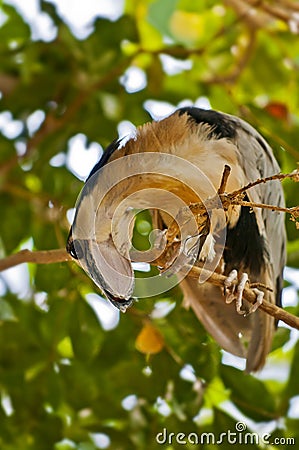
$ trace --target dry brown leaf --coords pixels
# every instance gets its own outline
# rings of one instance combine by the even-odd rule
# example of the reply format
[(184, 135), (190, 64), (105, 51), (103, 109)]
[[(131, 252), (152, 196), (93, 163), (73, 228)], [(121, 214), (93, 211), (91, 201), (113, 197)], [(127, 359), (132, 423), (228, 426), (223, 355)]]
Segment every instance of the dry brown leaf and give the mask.
[(136, 339), (135, 345), (136, 349), (142, 353), (149, 355), (150, 354), (155, 354), (161, 352), (164, 346), (164, 341), (163, 337), (159, 331), (151, 324), (147, 322), (143, 327)]

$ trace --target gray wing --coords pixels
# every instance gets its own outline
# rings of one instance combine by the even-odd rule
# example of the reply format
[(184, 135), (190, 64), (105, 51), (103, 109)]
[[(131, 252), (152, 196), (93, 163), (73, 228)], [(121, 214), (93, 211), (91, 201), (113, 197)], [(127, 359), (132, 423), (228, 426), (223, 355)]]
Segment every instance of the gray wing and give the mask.
[[(236, 145), (239, 151), (239, 160), (242, 167), (249, 182), (276, 174), (280, 172), (280, 168), (274, 156), (271, 148), (262, 136), (252, 127), (247, 123), (239, 119), (232, 118), (238, 127)], [(286, 260), (286, 245), (285, 222), (284, 214), (273, 212), (268, 209), (262, 209), (258, 215), (259, 225), (265, 237), (265, 241), (268, 253), (269, 261), (273, 266), (274, 277), (278, 284), (276, 304), (281, 305), (281, 299), (282, 273)], [(280, 181), (276, 180), (261, 184), (253, 188), (248, 191), (248, 196), (254, 201), (272, 205), (285, 206), (283, 189)]]
[[(247, 207), (242, 207), (238, 221), (233, 227), (228, 224), (226, 247), (224, 253), (225, 273), (228, 274), (231, 269), (235, 268), (242, 272), (247, 272), (251, 282), (261, 282), (272, 288), (273, 292), (265, 291), (265, 300), (280, 304), (282, 280), (282, 273), (285, 262), (285, 242), (284, 215), (268, 210), (255, 208), (252, 213)], [(270, 349), (275, 326), (273, 318), (259, 310), (247, 317), (240, 317), (232, 305), (225, 305), (221, 289), (207, 283), (200, 285), (193, 279), (186, 278), (181, 284), (186, 304), (190, 306), (209, 332), (224, 349), (238, 356), (247, 358), (247, 371), (258, 370), (263, 366), (266, 356)], [(212, 126), (211, 138), (218, 139), (225, 138), (234, 143), (239, 165), (245, 174), (247, 182), (278, 173), (280, 169), (268, 144), (250, 125), (236, 117), (212, 111), (204, 111), (191, 108), (184, 108), (181, 113), (186, 112), (198, 123), (205, 122)], [(248, 199), (258, 203), (264, 203), (283, 206), (284, 202), (282, 189), (279, 181), (272, 181), (252, 188), (248, 191)]]

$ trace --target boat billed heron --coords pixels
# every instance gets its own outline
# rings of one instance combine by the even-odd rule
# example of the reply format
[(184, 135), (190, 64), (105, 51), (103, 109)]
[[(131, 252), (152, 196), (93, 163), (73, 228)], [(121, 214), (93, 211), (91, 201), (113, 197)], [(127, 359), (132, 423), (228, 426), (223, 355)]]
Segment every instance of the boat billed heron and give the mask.
[[(116, 140), (109, 145), (87, 179), (77, 202), (76, 212), (67, 243), (67, 251), (78, 261), (112, 304), (123, 311), (133, 303), (135, 283), (132, 260), (151, 263), (165, 248), (166, 233), (174, 222), (179, 230), (173, 241), (177, 250), (169, 254), (167, 269), (161, 268), (164, 274), (179, 283), (183, 292), (185, 305), (189, 305), (206, 329), (224, 350), (246, 359), (246, 369), (253, 372), (262, 368), (270, 348), (276, 324), (274, 319), (256, 307), (265, 299), (273, 304), (281, 305), (282, 274), (285, 263), (285, 248), (286, 240), (283, 214), (262, 208), (234, 205), (222, 209), (220, 198), (215, 208), (208, 208), (207, 220), (201, 228), (196, 217), (191, 211), (190, 205), (207, 203), (211, 198), (216, 199), (225, 166), (229, 166), (230, 171), (225, 188), (225, 192), (232, 192), (258, 179), (273, 175), (281, 171), (268, 143), (252, 126), (237, 117), (220, 112), (184, 106), (160, 121), (153, 121), (137, 128), (133, 136), (124, 140)], [(244, 200), (258, 204), (284, 206), (283, 192), (279, 180), (259, 184), (246, 190)], [(143, 252), (132, 248), (132, 238), (136, 213), (147, 209), (152, 213), (153, 235), (152, 249)], [(223, 287), (213, 285), (205, 278), (195, 279), (189, 272), (192, 266), (202, 267), (225, 276), (226, 280)], [(256, 283), (256, 304), (252, 306), (243, 297), (243, 289), (249, 283)], [(154, 296), (159, 292), (159, 283), (154, 279), (148, 282)]]

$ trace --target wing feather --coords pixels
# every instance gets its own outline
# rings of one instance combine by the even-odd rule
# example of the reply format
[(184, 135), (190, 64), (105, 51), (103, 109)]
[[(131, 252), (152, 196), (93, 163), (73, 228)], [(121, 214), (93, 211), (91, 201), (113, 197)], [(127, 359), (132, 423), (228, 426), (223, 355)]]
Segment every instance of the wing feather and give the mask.
[[(239, 210), (239, 217), (237, 221), (228, 225), (227, 234), (227, 247), (224, 255), (225, 273), (234, 268), (248, 273), (251, 282), (260, 282), (272, 288), (273, 292), (265, 291), (265, 298), (272, 303), (280, 303), (282, 279), (282, 273), (285, 263), (285, 242), (284, 215), (264, 209), (255, 208), (250, 213), (247, 207)], [(222, 293), (220, 288), (207, 284), (203, 286), (198, 284), (194, 280), (186, 278), (181, 285), (187, 302), (210, 333), (223, 348), (236, 355), (247, 357), (247, 371), (260, 369), (264, 364), (266, 356), (270, 349), (275, 326), (273, 318), (258, 310), (250, 316), (240, 318), (234, 309), (225, 304)], [(212, 130), (210, 138), (220, 140), (226, 138), (234, 145), (237, 162), (232, 168), (232, 173), (241, 170), (245, 183), (278, 173), (280, 169), (270, 147), (258, 132), (247, 123), (233, 116), (221, 113), (205, 111), (199, 113), (191, 108), (184, 108), (184, 113), (188, 113), (193, 121), (199, 124), (208, 122)], [(271, 204), (280, 206), (284, 205), (282, 188), (279, 181), (266, 182), (248, 190), (248, 197), (252, 202)], [(212, 166), (215, 155), (210, 154), (210, 163)], [(212, 148), (217, 151), (217, 145)]]

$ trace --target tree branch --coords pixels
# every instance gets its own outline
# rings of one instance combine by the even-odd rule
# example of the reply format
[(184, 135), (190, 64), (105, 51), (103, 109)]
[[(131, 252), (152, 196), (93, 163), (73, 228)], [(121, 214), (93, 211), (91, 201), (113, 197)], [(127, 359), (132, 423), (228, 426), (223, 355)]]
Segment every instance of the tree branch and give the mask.
[(61, 248), (61, 249), (48, 250), (44, 251), (31, 251), (26, 249), (14, 254), (0, 260), (0, 272), (23, 263), (29, 263), (46, 264), (64, 262), (72, 260), (71, 256), (67, 253), (65, 249)]
[[(0, 272), (5, 270), (23, 263), (47, 264), (72, 261), (73, 259), (66, 251), (65, 249), (61, 248), (62, 249), (57, 249), (45, 251), (37, 251), (23, 250), (0, 260)], [(299, 318), (291, 314), (279, 307), (270, 303), (263, 299), (263, 303), (258, 307), (264, 312), (273, 316), (276, 320), (280, 320), (294, 328), (299, 329)], [(206, 282), (208, 282), (220, 287), (224, 287), (225, 276), (217, 273), (213, 273), (205, 269), (193, 266), (187, 275), (198, 279), (201, 274), (207, 278)], [(256, 300), (256, 295), (251, 288), (244, 288), (244, 298), (249, 302), (253, 304)]]
[[(299, 317), (293, 315), (289, 313), (283, 309), (265, 300), (264, 299), (262, 303), (259, 307), (259, 309), (272, 316), (277, 320), (281, 320), (282, 321), (291, 327), (299, 330)], [(213, 273), (205, 269), (200, 268), (196, 266), (193, 266), (190, 271), (188, 275), (194, 278), (199, 278), (200, 275), (204, 275), (206, 282), (209, 282), (216, 286), (223, 287), (226, 276), (217, 273)], [(251, 288), (245, 288), (244, 291), (243, 296), (249, 303), (254, 304), (256, 301), (256, 295)], [(225, 301), (224, 296), (223, 299)]]

